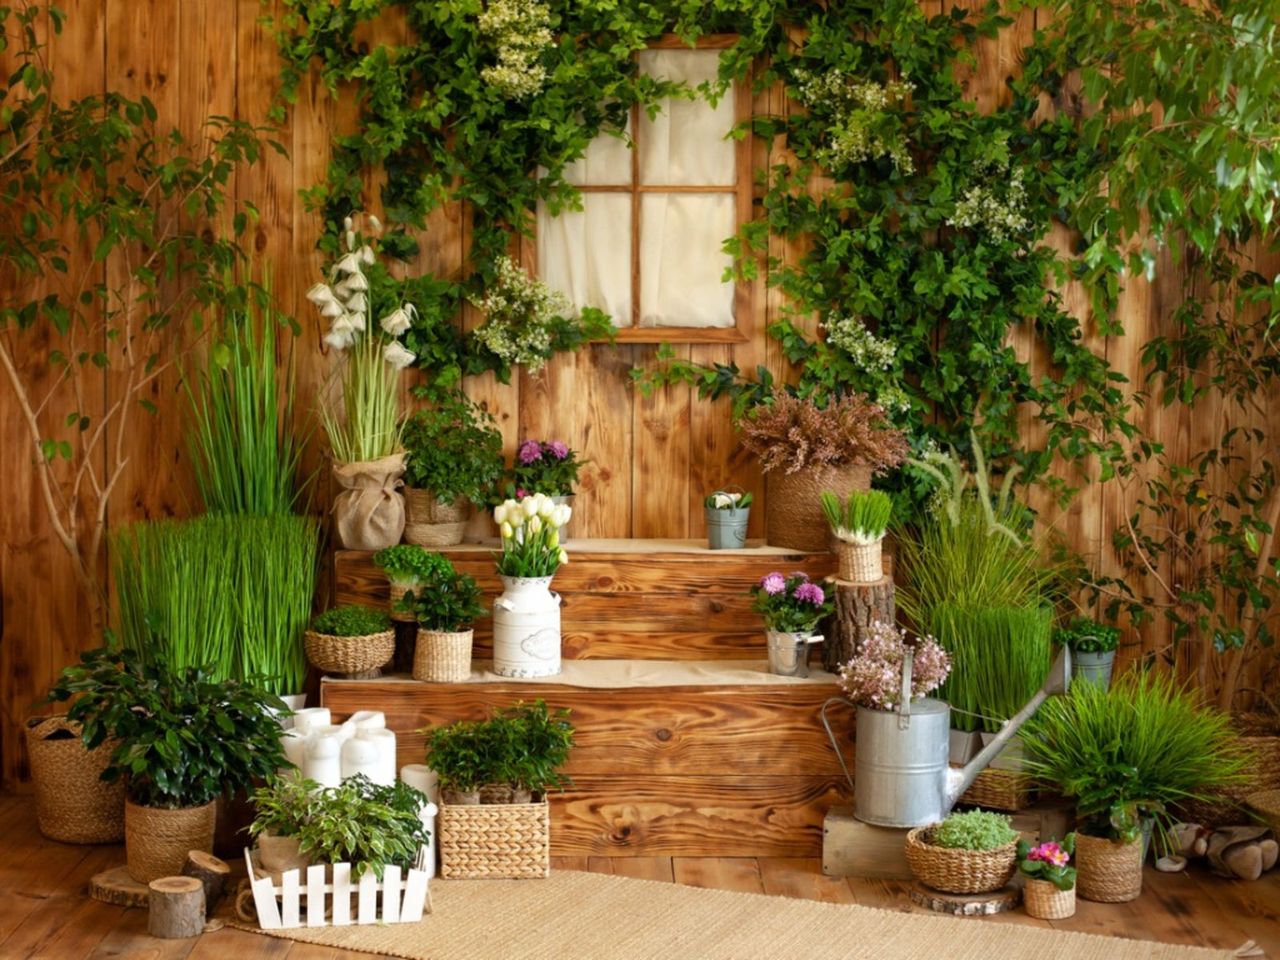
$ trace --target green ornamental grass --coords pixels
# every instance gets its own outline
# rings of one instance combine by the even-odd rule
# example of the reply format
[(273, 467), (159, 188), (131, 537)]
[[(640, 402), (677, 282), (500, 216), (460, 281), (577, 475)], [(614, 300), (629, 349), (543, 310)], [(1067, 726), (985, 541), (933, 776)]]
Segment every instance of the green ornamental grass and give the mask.
[(382, 343), (379, 337), (362, 336), (344, 354), (340, 375), (341, 409), (326, 405), (321, 408), (321, 418), (335, 461), (344, 464), (372, 461), (392, 454), (400, 448), (402, 426), (398, 414), (398, 370), (384, 360)]
[(842, 503), (836, 495), (828, 491), (821, 493), (821, 502), (824, 513), (832, 530), (841, 541), (869, 544), (882, 539), (887, 531), (892, 513), (892, 500), (889, 495), (881, 491), (851, 491), (846, 503)]

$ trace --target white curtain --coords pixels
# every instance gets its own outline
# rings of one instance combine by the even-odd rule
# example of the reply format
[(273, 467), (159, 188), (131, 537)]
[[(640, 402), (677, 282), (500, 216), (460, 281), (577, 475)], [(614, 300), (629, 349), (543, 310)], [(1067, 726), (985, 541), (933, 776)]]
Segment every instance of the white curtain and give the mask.
[[(735, 141), (726, 138), (734, 123), (733, 93), (730, 89), (713, 108), (706, 100), (668, 99), (653, 121), (642, 111), (638, 142), (641, 184), (658, 186), (673, 185), (732, 186), (735, 181)], [(695, 89), (702, 83), (715, 81), (719, 57), (718, 50), (643, 50), (639, 55), (640, 70), (645, 74), (684, 82)]]
[(631, 198), (629, 194), (589, 193), (583, 195), (583, 211), (566, 211), (552, 218), (539, 203), (537, 233), (537, 259), (539, 276), (551, 287), (566, 294), (574, 305), (595, 307), (608, 313), (618, 328), (632, 326), (631, 259)]

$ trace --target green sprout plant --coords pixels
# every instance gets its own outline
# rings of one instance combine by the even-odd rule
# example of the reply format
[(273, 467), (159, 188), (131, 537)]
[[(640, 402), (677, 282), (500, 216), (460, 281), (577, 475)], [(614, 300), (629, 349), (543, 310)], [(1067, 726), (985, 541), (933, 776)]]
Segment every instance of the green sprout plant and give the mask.
[(1103, 624), (1086, 617), (1076, 617), (1065, 627), (1054, 632), (1053, 639), (1055, 644), (1068, 646), (1073, 652), (1092, 653), (1107, 653), (1118, 649), (1120, 638), (1120, 631), (1116, 627)]
[(392, 581), (416, 584), (427, 582), (434, 578), (451, 572), (453, 568), (449, 561), (440, 554), (431, 552), (419, 546), (408, 544), (399, 544), (375, 552), (372, 559), (374, 564), (381, 569)]
[(1008, 817), (987, 811), (976, 810), (951, 814), (933, 828), (927, 841), (932, 845), (945, 848), (978, 851), (994, 850), (1013, 843), (1019, 838), (1018, 832), (1014, 830)]
[(361, 605), (344, 605), (327, 610), (315, 617), (311, 624), (311, 630), (315, 633), (331, 636), (348, 637), (368, 636), (385, 632), (392, 629), (391, 619), (385, 611)]
[(825, 490), (821, 495), (822, 508), (834, 535), (843, 542), (866, 545), (882, 540), (888, 528), (892, 514), (892, 497), (881, 491), (852, 491), (846, 502), (842, 503), (834, 493)]

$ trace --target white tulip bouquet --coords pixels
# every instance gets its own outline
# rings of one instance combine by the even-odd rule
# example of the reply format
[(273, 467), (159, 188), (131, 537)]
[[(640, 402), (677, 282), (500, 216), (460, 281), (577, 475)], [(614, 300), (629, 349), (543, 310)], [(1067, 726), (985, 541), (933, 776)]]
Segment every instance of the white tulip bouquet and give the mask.
[(560, 545), (559, 531), (571, 518), (572, 510), (568, 505), (555, 503), (551, 498), (543, 494), (533, 494), (518, 500), (508, 499), (494, 509), (494, 518), (499, 527), (502, 541), (502, 553), (498, 559), (498, 571), (501, 576), (527, 578), (552, 577), (560, 565), (568, 562), (568, 554)]
[[(321, 409), (322, 419), (336, 462), (349, 463), (370, 461), (393, 454), (400, 445), (397, 374), (416, 359), (399, 339), (410, 327), (416, 310), (411, 303), (402, 303), (375, 323), (368, 270), (378, 261), (372, 243), (356, 230), (352, 216), (343, 222), (346, 252), (329, 267), (327, 283), (316, 283), (306, 294), (323, 318), (332, 321), (323, 341), (336, 351), (347, 354), (341, 370), (341, 412), (332, 403)], [(376, 217), (368, 216), (368, 222), (375, 236), (382, 228)]]

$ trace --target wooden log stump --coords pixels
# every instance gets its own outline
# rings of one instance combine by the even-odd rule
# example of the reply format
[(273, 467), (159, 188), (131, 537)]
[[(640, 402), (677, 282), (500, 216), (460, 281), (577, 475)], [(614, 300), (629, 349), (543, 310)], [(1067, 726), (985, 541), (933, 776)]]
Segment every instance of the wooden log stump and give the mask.
[(188, 854), (187, 860), (182, 871), (182, 876), (194, 878), (200, 881), (204, 892), (206, 913), (212, 915), (225, 890), (226, 884), (230, 874), (230, 867), (226, 862), (208, 852), (192, 850)]
[(1021, 903), (1022, 893), (1020, 888), (1010, 885), (992, 893), (972, 894), (953, 894), (936, 891), (917, 881), (912, 887), (910, 897), (913, 902), (932, 911), (960, 916), (977, 916), (992, 915), (1012, 910)]
[(880, 621), (893, 624), (895, 616), (895, 593), (893, 581), (888, 577), (883, 577), (879, 582), (865, 584), (857, 584), (835, 579), (831, 581), (835, 587), (835, 608), (822, 650), (823, 667), (833, 673), (853, 656), (872, 622)]
[(168, 939), (180, 939), (198, 936), (203, 932), (206, 918), (204, 887), (201, 881), (193, 877), (176, 876), (156, 879), (150, 883), (148, 930), (152, 936)]

